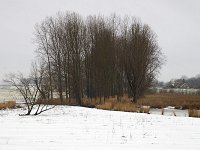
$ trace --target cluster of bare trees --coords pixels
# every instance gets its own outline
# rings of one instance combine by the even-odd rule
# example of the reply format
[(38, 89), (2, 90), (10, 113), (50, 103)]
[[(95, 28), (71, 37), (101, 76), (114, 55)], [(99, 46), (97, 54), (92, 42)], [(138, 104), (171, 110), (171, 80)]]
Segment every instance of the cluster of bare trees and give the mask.
[(54, 93), (57, 93), (62, 102), (65, 99), (75, 99), (78, 105), (81, 105), (81, 98), (86, 97), (91, 99), (97, 97), (104, 98), (117, 95), (118, 97), (128, 94), (136, 101), (151, 84), (159, 69), (162, 63), (162, 55), (157, 43), (155, 34), (152, 31), (148, 25), (142, 23), (138, 20), (126, 17), (122, 18), (113, 15), (109, 17), (95, 16), (89, 16), (86, 18), (81, 17), (79, 14), (69, 12), (65, 13), (60, 13), (53, 17), (49, 17), (35, 27), (35, 42), (37, 45), (37, 51), (39, 58), (44, 63), (44, 73), (42, 83), (45, 93), (43, 97), (50, 99), (56, 98)]

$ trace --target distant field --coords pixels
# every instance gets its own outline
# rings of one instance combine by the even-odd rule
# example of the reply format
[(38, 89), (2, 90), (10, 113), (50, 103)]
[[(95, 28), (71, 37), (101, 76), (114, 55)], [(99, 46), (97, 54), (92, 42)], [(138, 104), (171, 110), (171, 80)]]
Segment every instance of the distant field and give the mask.
[(21, 93), (17, 92), (16, 88), (12, 86), (0, 86), (0, 102), (6, 101), (10, 101), (14, 100), (15, 101), (21, 100), (24, 98), (19, 94)]

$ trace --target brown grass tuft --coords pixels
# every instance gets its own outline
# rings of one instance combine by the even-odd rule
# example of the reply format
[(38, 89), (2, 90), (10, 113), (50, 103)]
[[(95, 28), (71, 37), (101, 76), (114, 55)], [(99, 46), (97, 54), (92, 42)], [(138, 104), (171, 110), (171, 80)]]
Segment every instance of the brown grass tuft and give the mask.
[(114, 106), (114, 110), (118, 111), (133, 112), (139, 112), (139, 107), (137, 107), (137, 105), (131, 102), (116, 102)]
[(10, 108), (8, 109), (12, 109), (16, 108), (16, 102), (14, 101), (6, 101), (8, 102), (0, 103), (0, 110)]
[(139, 105), (138, 107), (135, 103), (129, 102), (120, 102), (114, 101), (109, 99), (109, 101), (108, 99), (105, 103), (96, 105), (97, 110), (98, 109), (111, 110), (117, 111), (132, 112), (140, 112), (140, 110)]
[(114, 102), (108, 102), (110, 101), (106, 102), (103, 104), (96, 105), (96, 108), (100, 109), (109, 110), (113, 110), (114, 106)]
[(193, 117), (200, 118), (200, 110), (193, 109), (189, 109), (188, 111), (189, 115), (189, 117)]

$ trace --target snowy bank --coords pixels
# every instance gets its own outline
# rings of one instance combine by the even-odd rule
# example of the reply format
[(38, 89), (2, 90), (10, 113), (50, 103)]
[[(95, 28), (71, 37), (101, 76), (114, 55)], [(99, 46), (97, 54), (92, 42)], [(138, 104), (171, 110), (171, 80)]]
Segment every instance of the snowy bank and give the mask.
[(17, 114), (22, 114), (26, 111), (21, 109), (9, 110), (0, 110), (0, 150), (9, 149), (18, 149), (22, 150), (33, 149), (45, 149), (52, 150), (56, 149), (81, 150), (87, 149), (92, 150), (113, 149), (117, 150), (126, 149), (142, 149), (147, 150), (164, 149), (189, 150), (187, 149), (198, 150), (200, 147), (200, 119), (196, 118), (182, 117), (166, 116), (147, 114), (109, 111), (79, 107), (65, 106), (58, 106), (54, 109), (46, 112), (38, 116), (20, 116)]

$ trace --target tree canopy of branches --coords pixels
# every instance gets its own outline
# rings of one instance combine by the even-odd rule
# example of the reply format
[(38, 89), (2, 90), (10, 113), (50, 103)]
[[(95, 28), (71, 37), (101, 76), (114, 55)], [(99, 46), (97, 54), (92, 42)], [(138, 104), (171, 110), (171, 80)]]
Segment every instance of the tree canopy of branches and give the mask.
[(37, 46), (37, 53), (39, 54), (39, 58), (44, 61), (46, 70), (45, 79), (46, 88), (50, 99), (54, 98), (54, 92), (58, 92), (59, 97), (63, 102), (63, 99), (75, 99), (78, 105), (81, 105), (81, 99), (84, 97), (92, 99), (97, 97), (104, 98), (117, 95), (119, 97), (125, 94), (130, 95), (133, 99), (135, 101), (144, 94), (145, 90), (149, 87), (159, 71), (162, 64), (162, 54), (157, 42), (155, 34), (147, 24), (143, 24), (135, 18), (121, 18), (115, 15), (111, 15), (110, 17), (96, 16), (89, 16), (85, 19), (76, 13), (70, 12), (60, 13), (53, 17), (48, 17), (35, 27), (35, 42)]

